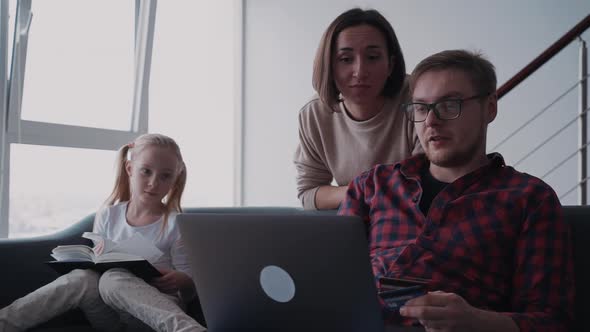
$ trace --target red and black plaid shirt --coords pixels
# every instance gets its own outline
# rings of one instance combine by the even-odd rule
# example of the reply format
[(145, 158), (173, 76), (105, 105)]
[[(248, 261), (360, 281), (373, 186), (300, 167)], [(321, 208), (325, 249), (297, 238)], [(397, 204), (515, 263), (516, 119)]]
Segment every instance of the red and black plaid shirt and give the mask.
[[(574, 295), (573, 262), (569, 229), (563, 220), (561, 205), (554, 191), (541, 180), (505, 165), (500, 154), (490, 154), (490, 163), (458, 179), (444, 188), (434, 199), (426, 216), (420, 211), (419, 204), (422, 193), (420, 173), (430, 164), (422, 154), (393, 165), (379, 165), (355, 178), (348, 188), (347, 196), (339, 211), (340, 215), (357, 215), (364, 219), (368, 227), (369, 247), (375, 278), (382, 276), (427, 278), (432, 280), (431, 289), (455, 293), (465, 298), (472, 306), (504, 313), (512, 318), (523, 331), (566, 331), (573, 318)], [(390, 319), (399, 320), (392, 312)]]

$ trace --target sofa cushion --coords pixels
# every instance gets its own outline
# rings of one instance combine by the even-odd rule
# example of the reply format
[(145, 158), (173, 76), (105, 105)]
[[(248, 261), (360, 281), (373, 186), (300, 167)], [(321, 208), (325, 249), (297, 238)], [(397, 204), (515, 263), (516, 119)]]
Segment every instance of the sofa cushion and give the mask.
[(590, 206), (563, 206), (564, 218), (570, 225), (572, 236), (575, 284), (576, 289), (575, 308), (575, 323), (573, 331), (587, 331), (588, 329), (585, 317), (590, 317), (590, 304), (587, 302), (590, 297), (590, 286), (585, 281), (590, 280), (590, 264), (587, 263), (590, 259)]

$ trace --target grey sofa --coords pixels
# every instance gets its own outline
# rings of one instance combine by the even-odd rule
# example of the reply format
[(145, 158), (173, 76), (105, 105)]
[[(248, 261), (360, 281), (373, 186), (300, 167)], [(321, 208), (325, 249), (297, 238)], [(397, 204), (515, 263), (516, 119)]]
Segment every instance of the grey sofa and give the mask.
[[(92, 229), (93, 215), (90, 215), (69, 228), (52, 235), (26, 239), (0, 240), (0, 266), (2, 270), (0, 274), (0, 307), (6, 306), (16, 299), (51, 281), (57, 277), (56, 273), (44, 265), (44, 261), (50, 260), (49, 252), (57, 245), (64, 244), (85, 243), (81, 236), (82, 232)], [(590, 305), (586, 302), (590, 297), (590, 285), (586, 286), (585, 281), (590, 279), (590, 264), (586, 264), (585, 260), (590, 258), (590, 245), (584, 242), (590, 241), (590, 206), (565, 206), (564, 211), (565, 219), (572, 227), (575, 268), (576, 288), (576, 323), (572, 331), (589, 331), (582, 317), (590, 317)], [(189, 208), (184, 212), (195, 213), (238, 213), (261, 214), (305, 214), (318, 212), (307, 212), (297, 208), (285, 207), (245, 207), (243, 208)], [(36, 328), (35, 331), (92, 331), (81, 313), (77, 311), (72, 311)], [(189, 313), (199, 321), (204, 322), (198, 301), (194, 301), (189, 308)], [(322, 213), (333, 214), (334, 210)]]

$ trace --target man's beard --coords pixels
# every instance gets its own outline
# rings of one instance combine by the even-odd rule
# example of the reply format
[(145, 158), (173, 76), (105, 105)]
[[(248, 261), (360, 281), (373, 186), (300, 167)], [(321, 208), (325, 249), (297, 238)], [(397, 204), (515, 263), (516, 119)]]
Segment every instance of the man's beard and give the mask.
[(456, 150), (448, 151), (448, 153), (443, 152), (442, 154), (433, 155), (427, 151), (425, 151), (429, 161), (433, 164), (437, 166), (446, 168), (457, 167), (463, 166), (469, 164), (473, 159), (480, 157), (476, 155), (476, 154), (480, 148), (480, 144), (485, 144), (484, 136), (486, 131), (482, 129), (479, 132), (478, 136), (474, 139), (470, 145), (463, 149), (458, 151)]

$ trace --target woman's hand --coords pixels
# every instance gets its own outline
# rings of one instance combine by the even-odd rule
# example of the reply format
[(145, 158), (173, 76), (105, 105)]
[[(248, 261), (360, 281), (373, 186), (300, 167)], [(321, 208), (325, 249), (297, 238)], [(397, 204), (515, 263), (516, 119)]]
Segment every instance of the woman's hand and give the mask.
[(192, 281), (189, 276), (182, 272), (174, 270), (166, 269), (159, 269), (163, 276), (156, 278), (152, 279), (150, 283), (159, 290), (164, 293), (170, 294), (174, 294), (180, 291), (188, 285), (192, 285)]

